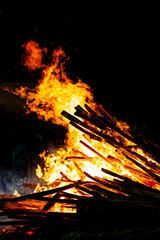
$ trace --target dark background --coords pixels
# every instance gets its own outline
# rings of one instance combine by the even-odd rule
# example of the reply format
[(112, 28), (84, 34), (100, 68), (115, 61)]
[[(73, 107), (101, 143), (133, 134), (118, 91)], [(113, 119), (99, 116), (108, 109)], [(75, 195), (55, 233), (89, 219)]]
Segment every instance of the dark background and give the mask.
[(36, 83), (41, 76), (37, 73), (30, 74), (25, 67), (21, 66), (21, 60), (23, 52), (22, 44), (26, 43), (31, 39), (37, 41), (41, 48), (47, 47), (49, 56), (56, 47), (61, 46), (70, 58), (67, 64), (66, 70), (73, 81), (81, 79), (92, 87), (95, 100), (111, 111), (117, 117), (131, 122), (135, 122), (141, 126), (145, 124), (147, 127), (159, 137), (160, 128), (159, 123), (160, 118), (159, 109), (159, 39), (159, 18), (156, 6), (144, 5), (135, 5), (129, 6), (115, 5), (111, 7), (103, 3), (88, 3), (67, 1), (67, 3), (62, 1), (54, 2), (39, 3), (36, 6), (26, 2), (22, 6), (13, 4), (6, 7), (0, 7), (0, 80), (2, 85), (8, 82), (15, 83)]
[[(159, 7), (147, 5), (145, 1), (141, 7), (140, 4), (130, 6), (113, 3), (112, 7), (108, 6), (105, 1), (86, 1), (82, 5), (82, 1), (49, 1), (38, 1), (36, 7), (27, 1), (22, 1), (16, 7), (15, 2), (11, 5), (9, 2), (7, 7), (0, 6), (0, 86), (17, 86), (17, 83), (34, 85), (41, 76), (37, 73), (30, 74), (25, 67), (21, 66), (21, 59), (23, 52), (22, 45), (32, 39), (38, 42), (41, 48), (47, 47), (50, 55), (55, 47), (61, 46), (70, 58), (66, 69), (71, 79), (77, 81), (77, 76), (92, 87), (95, 100), (120, 119), (129, 121), (132, 125), (134, 121), (140, 131), (145, 131), (146, 136), (152, 133), (155, 137), (156, 141), (160, 143), (159, 80), (159, 58), (160, 54), (159, 47), (160, 43), (159, 32)], [(33, 184), (32, 171), (35, 177), (35, 169), (38, 163), (42, 165), (38, 158), (39, 153), (46, 148), (51, 149), (58, 146), (63, 143), (65, 132), (63, 128), (59, 126), (55, 126), (50, 122), (46, 123), (37, 119), (35, 115), (25, 115), (17, 113), (16, 108), (21, 104), (19, 98), (6, 95), (0, 91), (0, 107), (5, 102), (8, 108), (12, 106), (13, 112), (8, 115), (0, 108), (0, 189), (6, 192), (10, 190), (13, 183), (14, 189), (16, 184), (13, 178), (14, 174), (30, 177)], [(143, 234), (152, 232), (150, 227), (147, 231), (143, 230)], [(17, 188), (19, 193), (19, 184)], [(6, 182), (8, 182), (8, 188)]]
[(159, 123), (159, 25), (158, 16), (156, 12), (156, 6), (152, 9), (148, 6), (119, 6), (117, 5), (110, 7), (104, 4), (93, 4), (88, 5), (77, 2), (71, 4), (62, 2), (58, 4), (45, 3), (34, 6), (28, 5), (24, 3), (23, 7), (15, 5), (0, 9), (0, 75), (0, 82), (36, 82), (39, 76), (32, 76), (21, 65), (21, 58), (23, 51), (21, 45), (31, 39), (37, 41), (41, 47), (47, 46), (50, 54), (58, 46), (62, 46), (66, 53), (70, 58), (67, 66), (67, 70), (71, 78), (76, 81), (77, 76), (92, 87), (96, 101), (101, 103), (121, 117), (125, 117), (129, 116), (140, 119), (149, 123), (153, 120)]

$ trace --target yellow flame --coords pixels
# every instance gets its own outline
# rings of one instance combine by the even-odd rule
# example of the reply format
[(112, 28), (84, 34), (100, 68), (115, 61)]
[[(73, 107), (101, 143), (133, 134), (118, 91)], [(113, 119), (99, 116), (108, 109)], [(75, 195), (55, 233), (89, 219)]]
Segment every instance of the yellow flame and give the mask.
[[(69, 125), (69, 121), (64, 118), (60, 113), (64, 110), (74, 115), (75, 106), (80, 105), (83, 107), (87, 103), (94, 109), (98, 106), (94, 101), (92, 92), (90, 87), (79, 79), (76, 83), (69, 78), (67, 76), (64, 70), (64, 65), (66, 57), (65, 52), (60, 48), (53, 51), (51, 64), (47, 65), (42, 63), (44, 51), (47, 54), (47, 48), (40, 49), (38, 44), (32, 41), (27, 44), (22, 46), (26, 48), (26, 55), (23, 59), (23, 63), (31, 70), (42, 68), (42, 77), (39, 81), (39, 85), (36, 86), (35, 89), (29, 89), (24, 86), (11, 92), (26, 99), (27, 113), (32, 112), (36, 112), (39, 118), (45, 120), (52, 120), (53, 123), (60, 124), (66, 127), (68, 131), (64, 147), (58, 150), (56, 154), (48, 154), (44, 151), (40, 156), (44, 160), (45, 164), (43, 171), (38, 164), (36, 173), (39, 178), (43, 178), (49, 185), (58, 179), (64, 178), (65, 175), (68, 179), (76, 181), (77, 179), (86, 180), (87, 178), (84, 173), (84, 170), (93, 176), (106, 177), (106, 175), (101, 170), (101, 168), (105, 168), (131, 178), (132, 179), (144, 183), (149, 186), (153, 185), (158, 188), (158, 187), (153, 180), (149, 180), (147, 175), (142, 170), (137, 167), (122, 154), (120, 149), (118, 151), (112, 146), (104, 141), (99, 142), (84, 136), (82, 132), (76, 130), (73, 126)], [(123, 138), (119, 140), (120, 136), (111, 130), (107, 129), (104, 132), (113, 137), (118, 141), (122, 141), (123, 140), (125, 147), (133, 143)], [(129, 126), (125, 123), (121, 122), (117, 122), (117, 127), (129, 134)], [(91, 151), (90, 149), (83, 146), (80, 142), (80, 140), (84, 140), (90, 146), (96, 150), (95, 152)], [(78, 159), (73, 157), (72, 160), (67, 159), (68, 156), (80, 156), (85, 156), (84, 158)], [(79, 154), (73, 150), (78, 150), (80, 154)], [(96, 155), (96, 151), (101, 154)], [(111, 155), (113, 157), (107, 157)]]

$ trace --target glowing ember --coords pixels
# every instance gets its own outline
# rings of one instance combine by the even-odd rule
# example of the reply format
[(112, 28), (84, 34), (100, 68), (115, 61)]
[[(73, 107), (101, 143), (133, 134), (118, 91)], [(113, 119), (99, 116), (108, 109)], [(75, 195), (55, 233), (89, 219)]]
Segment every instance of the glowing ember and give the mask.
[(26, 234), (29, 235), (29, 236), (34, 234), (34, 232), (32, 231), (27, 231)]

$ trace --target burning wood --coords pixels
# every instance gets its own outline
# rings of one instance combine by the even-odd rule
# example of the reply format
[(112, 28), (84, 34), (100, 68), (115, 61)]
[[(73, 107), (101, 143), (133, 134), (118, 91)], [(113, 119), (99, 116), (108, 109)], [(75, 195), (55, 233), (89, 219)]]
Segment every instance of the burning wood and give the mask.
[[(38, 165), (37, 176), (45, 181), (46, 185), (23, 184), (26, 187), (34, 188), (34, 193), (29, 194), (17, 197), (8, 196), (0, 198), (0, 216), (7, 216), (7, 220), (0, 222), (0, 225), (11, 225), (22, 226), (30, 232), (42, 225), (48, 225), (52, 227), (53, 223), (57, 223), (66, 224), (66, 222), (86, 224), (88, 221), (92, 224), (96, 224), (103, 225), (104, 216), (108, 216), (109, 221), (114, 225), (117, 219), (117, 225), (130, 214), (133, 218), (139, 216), (148, 214), (152, 216), (153, 212), (160, 212), (160, 173), (159, 154), (156, 148), (151, 144), (134, 135), (124, 123), (119, 122), (107, 111), (101, 106), (93, 102), (93, 96), (88, 85), (84, 83), (80, 80), (76, 83), (67, 77), (64, 71), (64, 65), (59, 61), (66, 56), (63, 50), (54, 50), (52, 63), (48, 66), (42, 64), (43, 57), (40, 58), (40, 66), (35, 66), (40, 69), (43, 65), (43, 76), (40, 85), (31, 91), (22, 87), (14, 91), (15, 94), (27, 99), (27, 112), (36, 112), (39, 118), (46, 120), (50, 120), (54, 123), (64, 125), (68, 130), (64, 148), (60, 148), (56, 154), (48, 154), (44, 151), (40, 156), (44, 162), (45, 166), (43, 170)], [(38, 49), (39, 55), (44, 52)], [(30, 64), (29, 57), (26, 64)]]
[[(80, 181), (71, 180), (63, 171), (59, 172), (66, 182), (64, 186), (54, 188), (18, 197), (11, 197), (1, 198), (0, 201), (1, 216), (7, 216), (9, 220), (0, 223), (0, 225), (19, 225), (28, 226), (29, 229), (34, 226), (38, 226), (51, 217), (50, 212), (52, 212), (52, 219), (58, 216), (65, 221), (66, 217), (72, 220), (72, 217), (78, 221), (85, 216), (81, 213), (81, 209), (85, 209), (85, 215), (90, 205), (94, 206), (95, 211), (101, 207), (102, 205), (105, 210), (111, 205), (128, 204), (135, 208), (144, 207), (145, 210), (156, 209), (160, 207), (160, 182), (158, 161), (153, 153), (154, 159), (149, 158), (152, 155), (150, 151), (149, 155), (140, 155), (142, 151), (146, 153), (147, 146), (143, 143), (139, 144), (139, 139), (135, 139), (131, 135), (124, 132), (118, 128), (115, 121), (112, 116), (101, 107), (100, 106), (101, 114), (100, 116), (87, 105), (85, 105), (86, 109), (85, 110), (79, 106), (76, 107), (76, 115), (81, 115), (82, 120), (79, 119), (64, 111), (61, 113), (71, 121), (71, 125), (85, 134), (88, 143), (82, 140), (79, 141), (85, 148), (94, 153), (96, 157), (90, 157), (78, 149), (74, 152), (79, 155), (65, 157), (67, 158), (65, 160), (73, 162), (80, 178)], [(97, 175), (93, 176), (76, 163), (80, 161), (95, 162), (94, 158), (104, 160), (108, 165), (116, 164), (125, 168), (130, 172), (127, 176), (122, 170), (119, 174), (116, 169), (112, 171), (101, 166), (101, 176)], [(93, 145), (98, 142), (104, 146), (105, 142), (113, 147), (117, 157), (103, 154), (97, 150)], [(55, 207), (57, 203), (60, 211), (64, 211), (65, 207), (67, 209), (65, 214), (55, 212)], [(23, 184), (27, 187), (35, 188), (35, 184)], [(119, 142), (119, 138), (115, 137), (115, 132), (121, 137)], [(34, 202), (37, 202), (36, 208), (34, 208)], [(107, 132), (108, 124), (109, 122), (109, 133)], [(30, 205), (27, 206), (27, 201), (30, 201)], [(130, 147), (131, 142), (134, 147)], [(128, 145), (125, 143), (127, 138)], [(71, 213), (68, 215), (67, 211)], [(141, 151), (137, 151), (139, 148)], [(144, 179), (138, 179), (142, 177)], [(91, 181), (86, 181), (88, 179)]]

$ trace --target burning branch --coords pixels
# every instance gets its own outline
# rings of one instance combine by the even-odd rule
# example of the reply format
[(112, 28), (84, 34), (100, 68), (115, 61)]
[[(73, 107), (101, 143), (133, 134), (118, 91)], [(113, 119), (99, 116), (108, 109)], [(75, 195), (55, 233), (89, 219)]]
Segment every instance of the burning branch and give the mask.
[[(47, 157), (44, 152), (41, 156), (45, 162), (44, 175), (39, 165), (40, 176), (49, 184), (45, 186), (40, 186), (41, 191), (18, 197), (11, 196), (0, 199), (0, 215), (15, 220), (11, 221), (1, 222), (0, 225), (26, 225), (33, 228), (50, 221), (53, 222), (76, 221), (81, 223), (89, 220), (93, 223), (97, 218), (102, 224), (101, 215), (110, 217), (115, 223), (115, 215), (119, 214), (121, 222), (122, 216), (126, 219), (129, 209), (130, 213), (137, 212), (142, 209), (143, 214), (147, 212), (160, 211), (160, 162), (159, 153), (154, 146), (136, 136), (119, 122), (107, 111), (101, 106), (94, 103), (90, 87), (80, 80), (76, 83), (67, 77), (64, 71), (64, 65), (61, 61), (65, 54), (62, 49), (54, 51), (52, 62), (48, 67), (42, 64), (43, 53), (48, 51), (44, 48), (40, 49), (38, 45), (31, 42), (30, 43), (34, 49), (30, 49), (30, 45), (25, 45), (27, 56), (24, 61), (24, 64), (30, 66), (31, 70), (42, 68), (43, 72), (40, 85), (31, 91), (25, 88), (17, 89), (13, 92), (22, 97), (27, 99), (27, 103), (28, 112), (36, 112), (39, 118), (46, 120), (52, 120), (53, 123), (60, 124), (66, 127), (68, 131), (65, 148), (58, 150), (56, 154), (51, 154)], [(24, 186), (35, 188), (35, 184), (24, 184)], [(41, 189), (46, 187), (46, 191)]]

